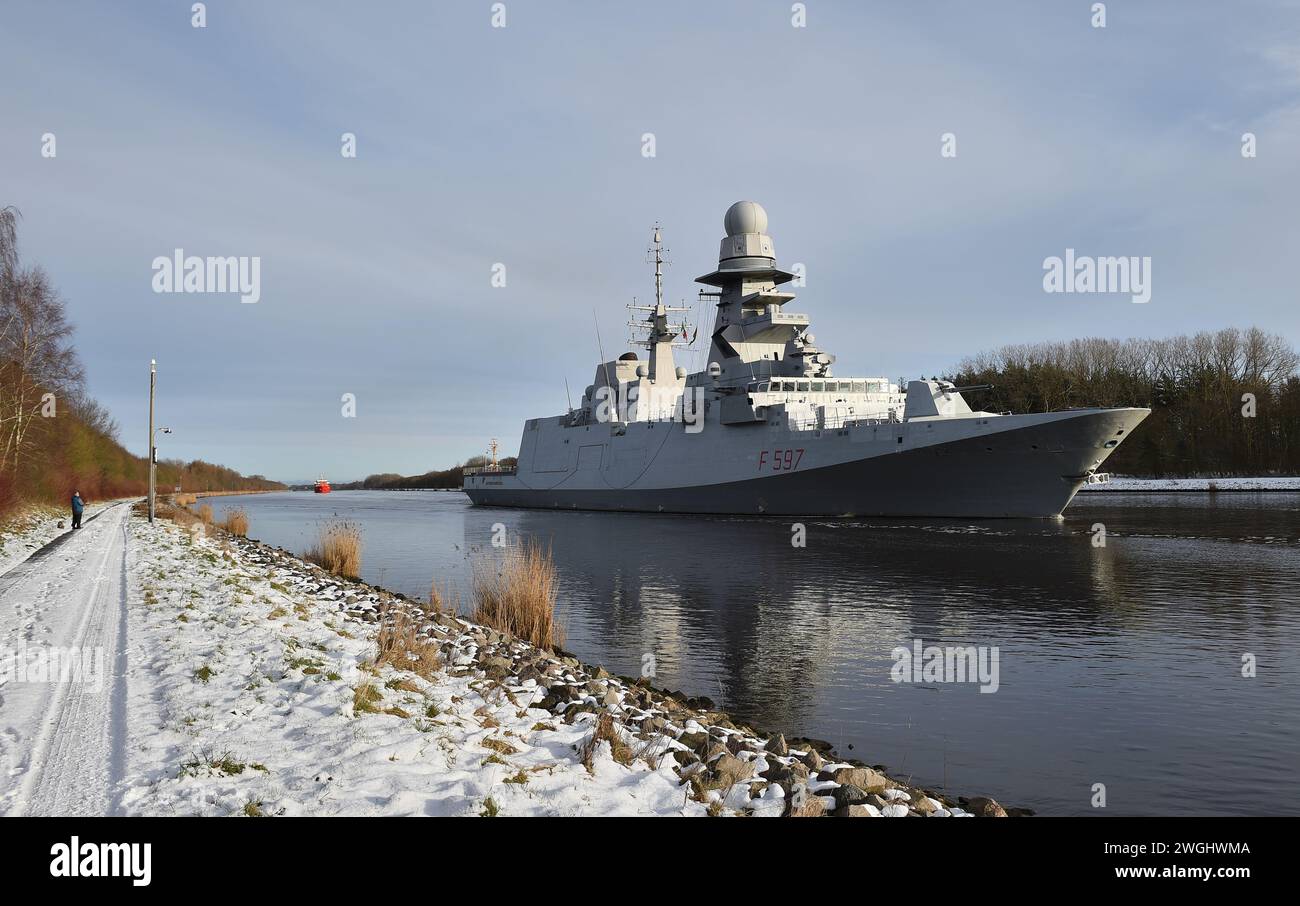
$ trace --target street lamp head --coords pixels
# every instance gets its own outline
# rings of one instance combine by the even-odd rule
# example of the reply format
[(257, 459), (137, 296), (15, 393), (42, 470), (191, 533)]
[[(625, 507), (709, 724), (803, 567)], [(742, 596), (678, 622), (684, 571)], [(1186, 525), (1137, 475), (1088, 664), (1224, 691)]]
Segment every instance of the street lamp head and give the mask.
[(156, 370), (156, 360), (152, 359), (151, 360), (151, 372), (157, 371)]

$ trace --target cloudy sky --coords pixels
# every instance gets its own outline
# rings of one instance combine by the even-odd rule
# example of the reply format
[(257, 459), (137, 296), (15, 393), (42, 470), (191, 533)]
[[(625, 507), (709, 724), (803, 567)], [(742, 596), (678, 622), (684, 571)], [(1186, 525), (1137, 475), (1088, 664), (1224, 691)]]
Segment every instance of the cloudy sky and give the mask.
[[(1300, 231), (1300, 3), (1108, 2), (1105, 28), (1092, 27), (1092, 2), (806, 2), (806, 28), (792, 27), (791, 2), (506, 2), (506, 28), (492, 28), (491, 2), (208, 2), (206, 28), (192, 28), (191, 2), (5, 2), (0, 29), (0, 203), (19, 207), (24, 256), (45, 266), (68, 301), (93, 392), (118, 418), (127, 447), (144, 452), (148, 360), (159, 360), (159, 419), (174, 428), (161, 455), (207, 459), (286, 480), (428, 470), (482, 451), (494, 435), (513, 453), (524, 417), (563, 411), (566, 377), (575, 396), (590, 382), (598, 356), (594, 318), (610, 357), (624, 348), (625, 303), (654, 293), (645, 251), (652, 223), (662, 221), (671, 254), (667, 294), (695, 304), (695, 277), (714, 267), (723, 211), (737, 199), (764, 203), (781, 264), (804, 263), (809, 278), (791, 308), (811, 314), (820, 345), (839, 355), (836, 373), (913, 377), (943, 371), (969, 353), (1006, 343), (1085, 336), (1157, 336), (1252, 323), (1300, 343), (1296, 269)], [(261, 257), (261, 302), (249, 305), (230, 295), (155, 295), (151, 262), (179, 247), (188, 254)], [(1153, 297), (1045, 294), (1042, 261), (1069, 248), (1081, 255), (1151, 256)], [(342, 133), (357, 135), (356, 159), (340, 155)], [(342, 394), (356, 394), (357, 418), (341, 417)], [(1242, 133), (1256, 134), (1257, 157), (1242, 157)], [(956, 135), (956, 158), (940, 156), (942, 134)], [(490, 285), (494, 263), (506, 265), (506, 287)], [(44, 134), (55, 134), (56, 157), (41, 156)], [(655, 157), (643, 156), (642, 134), (655, 134)]]

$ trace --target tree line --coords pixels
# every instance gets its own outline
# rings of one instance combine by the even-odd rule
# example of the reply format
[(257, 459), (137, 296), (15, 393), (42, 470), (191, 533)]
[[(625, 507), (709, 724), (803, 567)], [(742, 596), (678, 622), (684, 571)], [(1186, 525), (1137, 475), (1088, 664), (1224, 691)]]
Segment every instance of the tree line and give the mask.
[[(416, 476), (402, 476), (396, 473), (383, 473), (373, 474), (361, 481), (334, 485), (335, 488), (343, 490), (377, 490), (458, 489), (462, 487), (463, 469), (468, 468), (476, 468), (486, 465), (487, 459), (483, 456), (473, 456), (463, 463), (444, 470), (433, 470)], [(509, 469), (515, 467), (516, 457), (505, 457), (499, 460), (499, 464), (502, 468)]]
[[(130, 496), (147, 492), (148, 466), (146, 458), (132, 455), (117, 441), (118, 425), (87, 392), (84, 370), (73, 344), (73, 327), (68, 319), (65, 304), (42, 267), (25, 264), (18, 255), (18, 211), (9, 206), (0, 210), (0, 518), (25, 502), (65, 502), (75, 489), (88, 499)], [(174, 461), (158, 464), (159, 489), (180, 484), (187, 490), (246, 490), (282, 487), (257, 475), (249, 479), (230, 469), (197, 460), (188, 464)]]
[(1094, 406), (1136, 406), (1152, 408), (1152, 414), (1106, 462), (1108, 471), (1144, 477), (1168, 477), (1300, 474), (1300, 356), (1285, 339), (1252, 326), (1157, 339), (1089, 339), (1007, 346), (964, 359), (947, 378), (960, 385), (993, 383), (993, 390), (971, 392), (971, 407), (991, 411), (1035, 412)]

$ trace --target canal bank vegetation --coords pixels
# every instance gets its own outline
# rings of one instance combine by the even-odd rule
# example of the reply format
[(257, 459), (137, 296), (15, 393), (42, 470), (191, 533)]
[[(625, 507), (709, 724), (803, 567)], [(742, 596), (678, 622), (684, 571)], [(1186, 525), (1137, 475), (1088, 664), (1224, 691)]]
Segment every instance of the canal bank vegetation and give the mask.
[[(333, 485), (336, 490), (458, 490), (462, 487), (463, 471), (468, 468), (478, 468), (486, 464), (486, 458), (482, 456), (469, 457), (464, 463), (442, 470), (433, 470), (416, 476), (402, 476), (396, 473), (381, 473), (373, 474), (361, 481)], [(506, 457), (499, 460), (500, 467), (504, 469), (512, 469), (517, 461), (515, 457)]]
[(222, 527), (230, 534), (246, 538), (249, 528), (249, 518), (246, 510), (242, 508), (227, 510)]
[[(348, 578), (359, 578), (361, 569), (362, 537), (360, 525), (342, 520), (335, 520), (326, 523), (320, 528), (317, 542), (304, 553), (304, 559), (321, 567), (333, 575)], [(247, 533), (247, 524), (243, 533)]]
[[(65, 505), (75, 489), (88, 501), (140, 495), (147, 493), (148, 459), (132, 455), (117, 441), (118, 426), (104, 409), (87, 394), (84, 370), (72, 341), (74, 329), (67, 316), (65, 304), (44, 269), (21, 262), (18, 253), (18, 212), (12, 207), (0, 209), (0, 522), (25, 507), (41, 504)], [(197, 460), (187, 464), (174, 460), (157, 465), (158, 487), (182, 486), (191, 489), (268, 489), (284, 487), (259, 476), (248, 478), (232, 470)]]
[(1108, 471), (1140, 477), (1300, 475), (1300, 354), (1283, 338), (1251, 326), (1157, 339), (1087, 339), (1007, 346), (965, 359), (948, 378), (958, 385), (992, 383), (995, 388), (971, 396), (972, 407), (995, 411), (1032, 412), (1091, 406), (1136, 406), (1152, 408), (1152, 414), (1107, 461)]
[(498, 564), (481, 561), (476, 565), (472, 581), (473, 608), (469, 617), (473, 622), (496, 629), (544, 650), (552, 650), (563, 644), (564, 633), (555, 616), (556, 590), (556, 572), (551, 552), (534, 543), (509, 547)]

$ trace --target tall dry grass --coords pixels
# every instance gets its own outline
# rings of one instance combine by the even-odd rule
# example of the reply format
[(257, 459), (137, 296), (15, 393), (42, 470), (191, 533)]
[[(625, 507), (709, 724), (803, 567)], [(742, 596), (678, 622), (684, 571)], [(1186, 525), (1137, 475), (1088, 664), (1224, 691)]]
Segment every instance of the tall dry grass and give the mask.
[(214, 516), (213, 510), (211, 506), (207, 504), (203, 504), (199, 508), (197, 512), (198, 517), (205, 525), (209, 525), (213, 524)]
[(426, 611), (430, 616), (439, 617), (446, 615), (454, 616), (460, 613), (460, 596), (458, 592), (449, 592), (444, 586), (440, 585), (436, 577), (431, 582)]
[(400, 670), (408, 670), (428, 680), (440, 665), (438, 644), (421, 631), (421, 624), (403, 607), (386, 607), (381, 611), (377, 636), (378, 653), (375, 661), (377, 665), (389, 665)]
[(357, 524), (341, 520), (336, 520), (325, 524), (321, 529), (317, 543), (304, 553), (305, 559), (320, 566), (332, 574), (350, 578), (359, 578), (361, 563), (362, 539), (361, 529)]
[(556, 574), (551, 552), (531, 543), (523, 547), (516, 546), (508, 549), (497, 569), (480, 564), (476, 567), (472, 581), (473, 608), (470, 617), (473, 621), (507, 633), (542, 648), (552, 649), (563, 643), (563, 631), (555, 619)]
[(238, 536), (247, 537), (249, 526), (249, 518), (246, 510), (242, 508), (228, 510), (223, 525), (223, 526), (228, 533)]
[(189, 533), (191, 540), (196, 539), (199, 534), (209, 537), (213, 534), (214, 529), (211, 523), (205, 523), (192, 511), (185, 507), (165, 504), (157, 508), (157, 516), (161, 519), (168, 519)]

